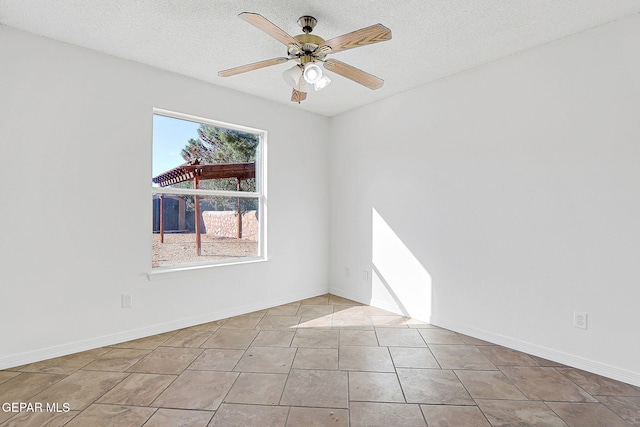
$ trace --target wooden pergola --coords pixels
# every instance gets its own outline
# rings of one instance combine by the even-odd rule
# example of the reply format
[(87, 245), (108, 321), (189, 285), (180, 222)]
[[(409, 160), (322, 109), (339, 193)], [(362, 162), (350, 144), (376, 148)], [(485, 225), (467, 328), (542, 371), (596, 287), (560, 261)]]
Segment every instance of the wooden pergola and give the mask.
[[(200, 180), (232, 178), (237, 179), (237, 190), (241, 192), (241, 181), (253, 178), (255, 178), (255, 163), (213, 164), (207, 164), (201, 165), (199, 160), (197, 159), (172, 169), (152, 178), (152, 182), (162, 187), (173, 185), (184, 182), (193, 180), (193, 188), (198, 189)], [(194, 204), (195, 206), (195, 218), (196, 250), (197, 256), (201, 255), (201, 245), (200, 208), (199, 203), (200, 197), (196, 195)], [(160, 193), (160, 241), (164, 244), (164, 221), (163, 214), (164, 206), (163, 195)], [(240, 197), (237, 197), (237, 237), (242, 238), (242, 222)]]

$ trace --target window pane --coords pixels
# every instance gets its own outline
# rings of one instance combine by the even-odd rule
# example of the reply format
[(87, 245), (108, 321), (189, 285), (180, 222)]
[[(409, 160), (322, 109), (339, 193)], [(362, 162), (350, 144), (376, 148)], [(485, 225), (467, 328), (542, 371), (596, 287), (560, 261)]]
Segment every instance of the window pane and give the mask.
[(211, 125), (154, 114), (153, 127), (153, 161), (152, 182), (155, 187), (194, 188), (194, 177), (198, 176), (198, 188), (210, 190), (224, 190), (260, 192), (256, 178), (259, 174), (258, 167), (260, 136), (255, 134)]
[[(255, 197), (191, 196), (175, 194), (153, 194), (153, 267), (195, 263), (207, 263), (224, 260), (235, 260), (260, 256), (259, 234), (259, 198)], [(196, 200), (198, 200), (199, 212), (196, 216)], [(198, 225), (195, 218), (199, 218)], [(200, 240), (198, 249), (198, 235)]]

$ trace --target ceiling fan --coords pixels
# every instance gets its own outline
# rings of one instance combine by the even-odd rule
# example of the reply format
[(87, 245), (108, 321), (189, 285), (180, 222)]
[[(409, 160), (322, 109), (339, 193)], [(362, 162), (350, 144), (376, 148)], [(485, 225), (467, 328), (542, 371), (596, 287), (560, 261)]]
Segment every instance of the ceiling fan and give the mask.
[(391, 31), (385, 26), (378, 24), (367, 27), (327, 40), (311, 33), (316, 25), (317, 21), (314, 17), (306, 15), (299, 18), (297, 22), (304, 33), (293, 37), (259, 14), (255, 13), (244, 12), (239, 14), (240, 18), (265, 32), (287, 46), (287, 56), (278, 57), (221, 71), (217, 74), (222, 77), (226, 77), (294, 60), (297, 64), (283, 73), (283, 77), (286, 83), (293, 87), (291, 100), (299, 103), (306, 98), (308, 90), (312, 88), (317, 91), (321, 89), (331, 82), (329, 78), (315, 62), (320, 62), (328, 70), (354, 81), (371, 89), (378, 89), (383, 86), (384, 80), (345, 63), (334, 59), (325, 59), (327, 55), (358, 47), (385, 41), (391, 40)]

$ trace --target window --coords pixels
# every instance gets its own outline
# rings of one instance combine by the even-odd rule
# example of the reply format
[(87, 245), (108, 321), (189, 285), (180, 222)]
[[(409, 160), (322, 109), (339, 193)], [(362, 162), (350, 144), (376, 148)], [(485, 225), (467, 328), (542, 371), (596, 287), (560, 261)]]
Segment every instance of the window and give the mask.
[(153, 160), (152, 181), (153, 231), (152, 266), (154, 270), (265, 259), (264, 234), (265, 215), (264, 202), (264, 160), (266, 132), (192, 116), (156, 109), (153, 116)]

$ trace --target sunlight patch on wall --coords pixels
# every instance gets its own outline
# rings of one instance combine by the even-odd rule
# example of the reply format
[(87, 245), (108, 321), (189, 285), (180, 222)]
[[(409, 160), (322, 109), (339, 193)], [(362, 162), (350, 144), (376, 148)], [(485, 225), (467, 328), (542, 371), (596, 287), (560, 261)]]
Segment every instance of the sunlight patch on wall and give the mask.
[(432, 287), (431, 277), (429, 273), (389, 225), (376, 210), (372, 207), (372, 260), (373, 268), (371, 301), (373, 305), (398, 312), (413, 318), (428, 322), (431, 316), (432, 300), (431, 301)]

